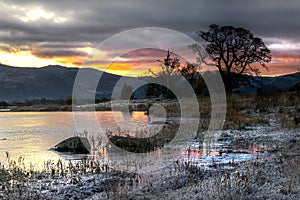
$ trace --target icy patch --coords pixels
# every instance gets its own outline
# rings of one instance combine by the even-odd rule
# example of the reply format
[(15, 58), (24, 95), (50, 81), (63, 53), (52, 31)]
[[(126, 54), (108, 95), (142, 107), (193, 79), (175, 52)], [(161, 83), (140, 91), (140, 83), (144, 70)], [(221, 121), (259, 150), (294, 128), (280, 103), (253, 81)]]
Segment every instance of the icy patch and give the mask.
[(254, 154), (235, 153), (230, 153), (221, 156), (213, 155), (209, 155), (199, 160), (200, 162), (195, 164), (198, 165), (196, 166), (207, 168), (207, 167), (211, 168), (217, 166), (219, 166), (225, 168), (233, 168), (235, 165), (248, 160), (254, 159), (258, 156)]

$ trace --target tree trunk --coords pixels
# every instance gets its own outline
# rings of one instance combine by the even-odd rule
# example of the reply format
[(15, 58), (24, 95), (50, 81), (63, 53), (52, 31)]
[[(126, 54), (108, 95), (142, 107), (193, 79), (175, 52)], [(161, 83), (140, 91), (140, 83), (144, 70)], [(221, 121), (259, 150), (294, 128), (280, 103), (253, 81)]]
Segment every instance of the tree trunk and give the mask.
[(232, 87), (233, 89), (232, 84), (232, 78), (231, 73), (227, 74), (226, 75), (225, 80), (226, 78), (225, 85), (226, 93), (232, 93)]
[(232, 77), (230, 72), (228, 73), (225, 72), (221, 70), (220, 73), (223, 80), (224, 85), (225, 87), (226, 93), (232, 93), (232, 87), (233, 89), (232, 84)]

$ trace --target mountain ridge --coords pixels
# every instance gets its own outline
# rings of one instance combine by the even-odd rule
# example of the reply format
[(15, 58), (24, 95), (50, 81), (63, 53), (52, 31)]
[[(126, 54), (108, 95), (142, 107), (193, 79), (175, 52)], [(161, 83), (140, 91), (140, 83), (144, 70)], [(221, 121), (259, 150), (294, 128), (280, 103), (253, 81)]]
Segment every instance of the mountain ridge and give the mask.
[(58, 99), (64, 99), (72, 95), (73, 87), (79, 69), (82, 70), (89, 71), (91, 74), (102, 73), (101, 79), (97, 89), (101, 90), (103, 95), (97, 96), (100, 98), (108, 97), (110, 92), (113, 88), (114, 84), (120, 79), (120, 76), (111, 74), (105, 72), (90, 68), (84, 68), (66, 67), (58, 65), (50, 65), (43, 67), (39, 68), (29, 67), (28, 68), (16, 67), (5, 65), (0, 65), (0, 100), (11, 101), (39, 98)]
[[(40, 68), (30, 67), (17, 67), (0, 64), (0, 101), (16, 101), (28, 99), (39, 99), (43, 98), (52, 99), (64, 99), (72, 95), (73, 87), (79, 69), (84, 70), (92, 74), (103, 73), (99, 82), (97, 89), (96, 98), (100, 99), (103, 98), (110, 98), (115, 85), (122, 76), (112, 74), (91, 68), (87, 68), (67, 67), (59, 65), (48, 65)], [(300, 81), (300, 72), (285, 75), (274, 77), (260, 77), (250, 76), (251, 80), (251, 86), (242, 86), (235, 90), (236, 93), (256, 93), (258, 88), (262, 86), (264, 91), (274, 91), (287, 90), (292, 87), (298, 82)], [(128, 80), (133, 80), (136, 78), (130, 77), (124, 77)]]

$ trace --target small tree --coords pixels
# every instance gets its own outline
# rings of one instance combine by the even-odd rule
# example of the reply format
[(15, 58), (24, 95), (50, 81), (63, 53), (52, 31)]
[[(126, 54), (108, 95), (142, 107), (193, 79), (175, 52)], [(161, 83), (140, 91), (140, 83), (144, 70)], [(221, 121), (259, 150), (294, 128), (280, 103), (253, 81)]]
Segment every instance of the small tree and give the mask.
[(10, 105), (5, 101), (0, 101), (0, 108), (5, 108)]
[(153, 72), (150, 68), (149, 71), (150, 77), (152, 77), (160, 79), (160, 81), (164, 83), (164, 86), (160, 86), (157, 84), (152, 84), (151, 87), (155, 87), (153, 89), (161, 91), (163, 96), (166, 98), (174, 98), (174, 94), (169, 90), (171, 83), (175, 83), (177, 79), (178, 70), (180, 67), (180, 59), (174, 56), (172, 56), (172, 51), (171, 53), (168, 49), (167, 53), (167, 55), (164, 59), (160, 60), (156, 60), (160, 63), (161, 63), (161, 71), (160, 71), (157, 73)]
[(64, 104), (67, 105), (72, 105), (73, 100), (72, 96), (68, 96), (64, 101)]
[[(243, 28), (230, 26), (219, 26), (214, 24), (209, 26), (208, 32), (202, 31), (196, 33), (207, 42), (206, 50), (213, 60), (215, 66), (217, 67), (223, 78), (227, 92), (231, 93), (233, 88), (234, 77), (237, 75), (246, 74), (253, 74), (260, 75), (260, 67), (267, 69), (266, 63), (269, 63), (271, 60), (271, 53), (264, 43), (260, 38), (256, 37), (249, 31)], [(201, 62), (205, 62), (205, 57), (203, 57), (203, 52), (199, 52)]]
[[(168, 89), (171, 83), (172, 84), (177, 84), (180, 79), (178, 75), (180, 74), (186, 78), (188, 80), (195, 91), (196, 93), (196, 85), (200, 86), (196, 83), (199, 78), (200, 71), (201, 67), (199, 64), (193, 63), (188, 63), (188, 62), (184, 65), (181, 64), (180, 59), (174, 56), (172, 56), (172, 51), (171, 53), (168, 49), (167, 54), (167, 55), (164, 59), (160, 60), (156, 60), (161, 63), (162, 69), (160, 72), (156, 73), (152, 72), (154, 71), (149, 70), (151, 76), (154, 77), (158, 78), (164, 82), (166, 83), (165, 87), (154, 84), (149, 85), (147, 93), (155, 93), (157, 97), (157, 91), (159, 91), (163, 93), (166, 98), (174, 98), (174, 94)], [(197, 90), (200, 90), (199, 86)]]
[(156, 60), (162, 64), (162, 72), (160, 73), (166, 74), (169, 78), (180, 66), (180, 62), (179, 58), (175, 57), (172, 58), (171, 55), (171, 53), (168, 49), (167, 53), (167, 57), (162, 60)]
[(181, 74), (183, 76), (188, 80), (194, 89), (195, 89), (195, 84), (197, 79), (199, 79), (200, 70), (200, 68), (201, 70), (200, 65), (196, 64), (188, 63), (184, 66), (179, 68), (178, 70)]

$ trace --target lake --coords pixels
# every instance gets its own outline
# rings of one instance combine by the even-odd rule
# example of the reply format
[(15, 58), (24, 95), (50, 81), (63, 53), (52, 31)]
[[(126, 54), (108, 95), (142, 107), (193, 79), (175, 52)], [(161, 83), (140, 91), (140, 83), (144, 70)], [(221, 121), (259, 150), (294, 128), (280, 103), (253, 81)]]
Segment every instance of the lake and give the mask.
[[(81, 131), (76, 129), (74, 124), (73, 113), (71, 112), (4, 112), (0, 114), (0, 161), (3, 162), (7, 160), (6, 153), (8, 150), (11, 159), (17, 160), (21, 156), (23, 157), (25, 163), (33, 163), (41, 167), (46, 160), (58, 160), (61, 156), (61, 155), (49, 150), (52, 147), (64, 139), (74, 135)], [(148, 115), (144, 115), (144, 112), (132, 112), (131, 114), (120, 112), (96, 112), (97, 121), (103, 129), (116, 129), (115, 120), (118, 121), (126, 127), (126, 121), (133, 121), (137, 127), (141, 126), (142, 127), (147, 125), (149, 121)], [(84, 118), (86, 122), (94, 120), (91, 116), (96, 114), (92, 112), (80, 112), (79, 115)], [(64, 155), (63, 158), (68, 159), (76, 158), (81, 155), (69, 156)]]
[[(6, 112), (0, 113), (0, 163), (7, 163), (6, 152), (9, 152), (10, 159), (17, 161), (21, 156), (27, 166), (31, 164), (37, 169), (42, 169), (45, 162), (51, 160), (55, 163), (60, 159), (65, 161), (70, 160), (78, 160), (85, 155), (81, 155), (63, 154), (48, 150), (61, 141), (67, 138), (83, 132), (84, 130), (88, 130), (89, 135), (96, 135), (106, 130), (115, 130), (119, 127), (123, 130), (129, 130), (128, 133), (147, 133), (145, 130), (164, 125), (155, 125), (149, 122), (155, 120), (142, 112), (133, 112), (131, 113), (106, 111), (108, 112), (76, 112), (76, 121), (84, 121), (81, 125), (75, 126), (73, 112)], [(219, 142), (215, 144), (216, 149), (210, 149), (209, 153), (205, 149), (199, 149), (199, 144), (196, 142), (191, 144), (189, 152), (186, 148), (180, 148), (180, 155), (182, 155), (182, 160), (188, 159), (197, 165), (206, 165), (216, 162), (229, 163), (233, 160), (240, 161), (252, 159), (256, 153), (262, 150), (262, 146), (244, 145), (232, 145), (225, 142)], [(105, 162), (111, 158), (118, 160), (124, 157), (118, 150), (110, 154), (105, 150), (99, 154), (101, 155), (99, 159)], [(157, 158), (161, 158), (161, 151), (153, 151), (150, 159), (158, 159), (157, 162), (162, 162)], [(228, 153), (226, 149), (228, 145), (236, 152)], [(95, 123), (102, 127), (94, 127)], [(180, 119), (173, 118), (171, 120), (175, 121)], [(171, 155), (173, 150), (167, 152)], [(158, 119), (160, 122), (164, 119)], [(140, 135), (134, 135), (136, 138)], [(148, 137), (143, 134), (142, 137)], [(223, 152), (219, 153), (221, 148)]]

